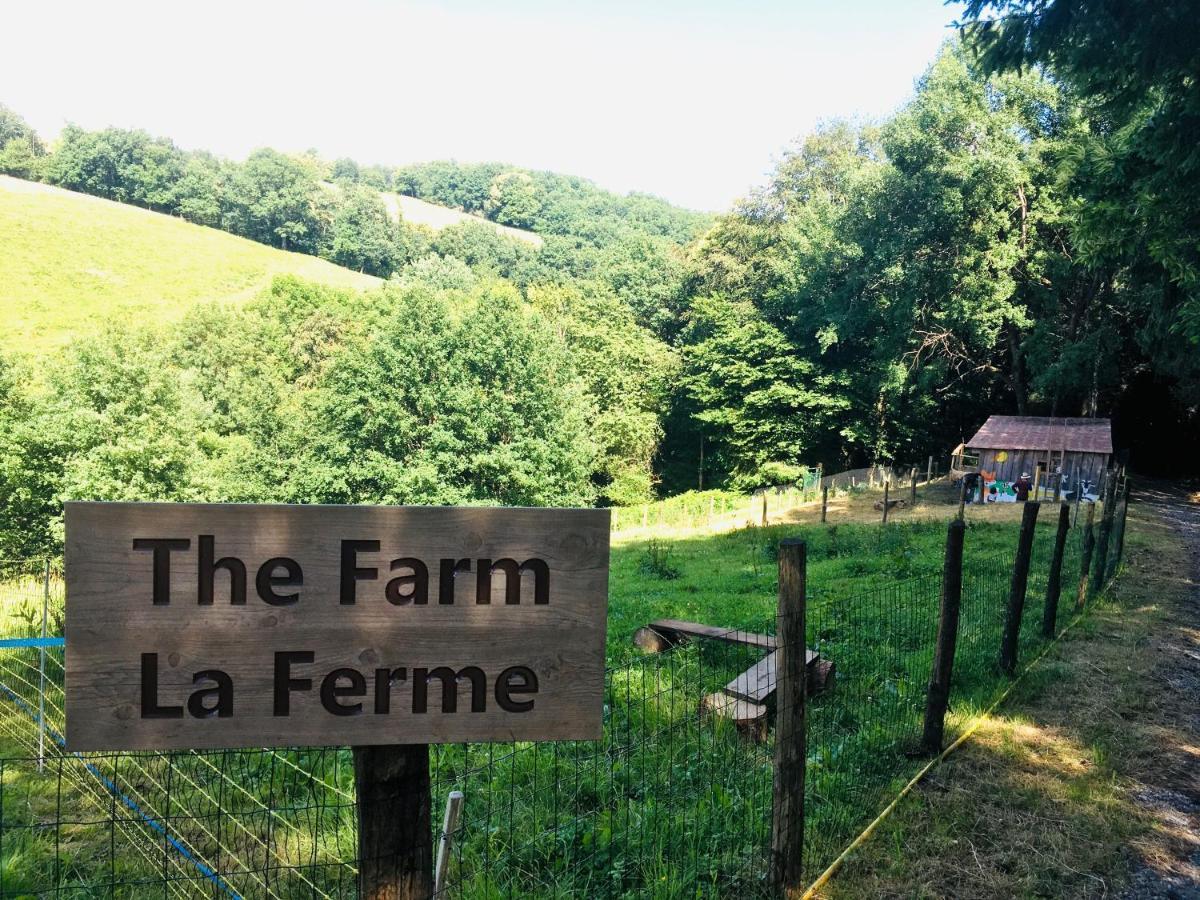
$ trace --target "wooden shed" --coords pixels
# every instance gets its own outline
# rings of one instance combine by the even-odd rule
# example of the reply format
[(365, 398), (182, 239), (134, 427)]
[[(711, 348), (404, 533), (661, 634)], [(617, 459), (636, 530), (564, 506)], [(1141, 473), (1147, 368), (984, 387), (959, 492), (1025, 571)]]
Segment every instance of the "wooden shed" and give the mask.
[(1039, 483), (1049, 486), (1056, 481), (1055, 474), (1061, 472), (1063, 492), (1073, 492), (1081, 481), (1093, 483), (1093, 492), (1099, 487), (1113, 452), (1110, 420), (1105, 418), (1068, 418), (992, 415), (965, 445), (965, 449), (979, 455), (978, 471), (995, 473), (993, 478), (1010, 483), (1026, 472), (1032, 477), (1040, 471)]

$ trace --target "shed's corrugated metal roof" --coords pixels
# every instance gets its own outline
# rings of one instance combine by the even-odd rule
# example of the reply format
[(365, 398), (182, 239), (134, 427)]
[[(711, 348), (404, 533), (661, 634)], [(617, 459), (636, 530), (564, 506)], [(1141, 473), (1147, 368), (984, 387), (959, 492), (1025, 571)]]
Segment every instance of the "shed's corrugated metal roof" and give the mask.
[(966, 445), (970, 449), (1056, 450), (1112, 454), (1111, 421), (1105, 418), (1071, 418), (992, 415)]

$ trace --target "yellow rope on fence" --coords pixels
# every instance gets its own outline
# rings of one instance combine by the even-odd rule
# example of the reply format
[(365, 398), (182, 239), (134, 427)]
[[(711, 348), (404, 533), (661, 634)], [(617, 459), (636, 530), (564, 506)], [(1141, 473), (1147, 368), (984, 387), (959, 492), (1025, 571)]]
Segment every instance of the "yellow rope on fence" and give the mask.
[(854, 852), (864, 844), (910, 792), (922, 781), (927, 774), (939, 765), (974, 734), (982, 723), (1003, 703), (1024, 678), (1086, 614), (1086, 610), (1077, 614), (1041, 652), (1023, 669), (1021, 673), (988, 708), (981, 712), (961, 735), (936, 757), (931, 760), (912, 778), (880, 813), (842, 852), (806, 890), (800, 900), (810, 900), (819, 896), (818, 892), (827, 884)]

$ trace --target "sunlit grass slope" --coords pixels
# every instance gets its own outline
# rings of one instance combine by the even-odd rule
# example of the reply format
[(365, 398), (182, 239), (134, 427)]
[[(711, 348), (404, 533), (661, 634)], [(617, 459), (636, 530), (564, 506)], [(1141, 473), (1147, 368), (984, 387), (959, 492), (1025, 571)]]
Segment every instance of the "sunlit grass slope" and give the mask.
[(290, 253), (161, 214), (44, 185), (0, 176), (0, 349), (42, 352), (109, 321), (145, 318), (161, 321), (180, 317), (193, 304), (202, 301), (240, 302), (257, 294), (277, 275), (290, 274), (333, 286), (366, 288), (379, 281), (304, 254)]

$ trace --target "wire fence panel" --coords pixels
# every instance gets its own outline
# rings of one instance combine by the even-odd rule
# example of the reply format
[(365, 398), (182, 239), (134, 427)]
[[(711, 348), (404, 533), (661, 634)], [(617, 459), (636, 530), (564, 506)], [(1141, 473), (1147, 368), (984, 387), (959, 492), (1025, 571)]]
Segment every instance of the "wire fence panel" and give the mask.
[[(772, 896), (772, 832), (776, 751), (773, 718), (777, 621), (768, 617), (747, 631), (677, 641), (607, 671), (602, 741), (435, 745), (430, 756), (433, 814), (430, 842), (450, 841), (442, 895), (458, 898), (537, 897)], [(34, 559), (0, 566), (0, 897), (181, 897), (349, 898), (357, 896), (358, 852), (353, 761), (349, 749), (232, 750), (213, 752), (71, 753), (64, 744), (63, 582), (56, 564)], [(834, 670), (829, 680), (807, 684), (802, 865), (809, 880), (825, 869), (927, 760), (919, 748), (939, 619), (941, 579), (910, 560), (911, 529), (941, 526), (895, 524), (851, 531), (830, 525), (812, 533), (806, 553), (842, 560), (852, 576), (857, 553), (886, 557), (892, 580), (865, 592), (859, 580), (808, 586), (804, 633), (805, 651)], [(951, 741), (1012, 682), (999, 671), (999, 653), (1015, 560), (1016, 530), (1012, 525), (968, 524), (958, 632), (946, 732)], [(1046, 503), (1036, 529), (1019, 640), (1019, 660), (1026, 664), (1048, 644), (1041, 628), (1058, 510)], [(1061, 626), (1073, 616), (1084, 529), (1069, 531), (1062, 566)], [(440, 811), (456, 790), (466, 798), (452, 834), (442, 835)]]

